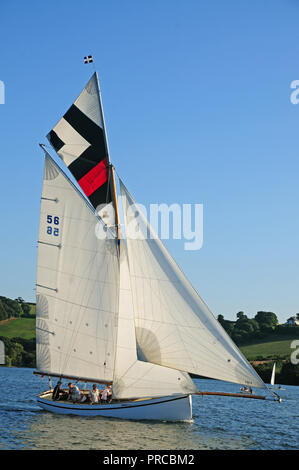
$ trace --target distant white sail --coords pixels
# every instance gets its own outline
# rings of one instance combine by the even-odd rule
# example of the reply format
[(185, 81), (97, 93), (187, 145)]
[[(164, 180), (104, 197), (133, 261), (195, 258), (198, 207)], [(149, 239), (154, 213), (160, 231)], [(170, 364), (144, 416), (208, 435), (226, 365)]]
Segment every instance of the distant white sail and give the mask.
[(146, 362), (138, 360), (136, 349), (136, 341), (131, 283), (129, 273), (126, 244), (123, 239), (121, 240), (120, 251), (120, 282), (119, 309), (118, 332), (115, 371), (113, 383), (113, 395), (117, 398), (130, 398), (153, 397), (185, 393), (192, 393), (196, 391), (196, 387), (187, 373), (182, 372)]
[(100, 220), (94, 213), (91, 206), (63, 173), (51, 157), (47, 154), (45, 160), (45, 165), (41, 204), (38, 246), (36, 330), (37, 334), (37, 370), (44, 373), (69, 376), (93, 380), (105, 380), (109, 381), (113, 380), (118, 310), (119, 273), (116, 243), (114, 239), (98, 239), (95, 234), (96, 225)]
[(275, 380), (275, 375), (276, 363), (274, 363), (272, 371), (271, 380), (271, 385), (274, 386)]
[[(266, 386), (233, 342), (226, 333), (176, 264), (150, 225), (121, 181), (120, 181), (127, 241), (129, 263), (136, 331), (136, 338), (138, 345), (147, 361), (159, 365), (221, 380), (263, 388)], [(138, 231), (142, 234), (138, 239)]]

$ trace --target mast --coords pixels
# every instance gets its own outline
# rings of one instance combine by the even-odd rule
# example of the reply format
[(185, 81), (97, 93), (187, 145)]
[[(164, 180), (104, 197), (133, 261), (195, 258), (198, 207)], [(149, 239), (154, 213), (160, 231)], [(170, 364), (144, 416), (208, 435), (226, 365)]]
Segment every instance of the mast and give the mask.
[(103, 108), (101, 92), (100, 87), (99, 80), (97, 72), (95, 72), (96, 77), (96, 81), (98, 89), (99, 100), (102, 120), (103, 124), (104, 138), (108, 164), (109, 170), (109, 175), (111, 179), (112, 190), (113, 194), (115, 211), (115, 222), (117, 229), (117, 240), (118, 248), (120, 251), (120, 230), (119, 217), (118, 202), (116, 186), (114, 166), (110, 163), (110, 156), (108, 140), (107, 136), (106, 127)]
[(119, 215), (117, 198), (117, 194), (115, 180), (115, 175), (114, 166), (112, 165), (110, 165), (112, 180), (113, 194), (115, 205), (115, 221), (117, 229), (117, 239), (118, 249), (120, 252), (120, 230)]
[(110, 163), (110, 155), (108, 141), (106, 129), (104, 114), (103, 109), (101, 93), (99, 82), (99, 80), (97, 72), (95, 72), (97, 88), (98, 88), (99, 102), (100, 106), (100, 110), (103, 124), (104, 138), (107, 156), (107, 159), (109, 165)]

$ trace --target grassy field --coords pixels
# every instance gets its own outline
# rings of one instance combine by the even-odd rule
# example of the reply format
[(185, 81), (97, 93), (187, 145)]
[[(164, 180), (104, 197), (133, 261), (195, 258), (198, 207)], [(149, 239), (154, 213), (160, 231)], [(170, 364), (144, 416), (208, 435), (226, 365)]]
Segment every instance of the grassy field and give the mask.
[(251, 361), (259, 359), (285, 359), (289, 358), (294, 349), (291, 348), (291, 344), (294, 339), (299, 340), (298, 337), (291, 336), (286, 338), (276, 338), (275, 341), (267, 341), (263, 342), (239, 347), (247, 359)]
[(0, 336), (3, 336), (9, 338), (17, 337), (21, 337), (25, 339), (30, 339), (35, 338), (35, 318), (18, 318), (16, 319), (11, 319), (1, 322), (0, 323)]

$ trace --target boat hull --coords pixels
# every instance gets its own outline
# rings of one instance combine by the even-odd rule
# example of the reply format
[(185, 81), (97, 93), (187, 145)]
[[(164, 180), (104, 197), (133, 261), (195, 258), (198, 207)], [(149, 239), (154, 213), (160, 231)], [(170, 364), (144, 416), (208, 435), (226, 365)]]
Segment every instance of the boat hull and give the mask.
[(37, 397), (38, 405), (47, 411), (59, 414), (68, 415), (74, 415), (90, 417), (97, 416), (130, 420), (145, 420), (180, 421), (192, 421), (192, 399), (191, 395), (168, 396), (157, 398), (106, 404), (102, 405), (98, 404), (74, 404), (66, 402), (53, 401), (52, 399), (46, 398), (42, 394)]

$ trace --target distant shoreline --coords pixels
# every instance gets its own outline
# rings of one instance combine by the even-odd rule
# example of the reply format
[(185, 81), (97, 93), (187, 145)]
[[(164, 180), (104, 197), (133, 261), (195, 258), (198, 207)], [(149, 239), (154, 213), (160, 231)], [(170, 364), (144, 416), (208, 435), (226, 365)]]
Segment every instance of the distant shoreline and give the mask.
[[(299, 340), (299, 326), (277, 325), (270, 328), (259, 328), (257, 335), (241, 336), (239, 342), (236, 333), (238, 333), (249, 324), (254, 324), (255, 320), (249, 319), (240, 311), (236, 322), (229, 322), (222, 318), (223, 326), (244, 355), (265, 383), (270, 383), (273, 364), (276, 363), (276, 378), (275, 383), (287, 385), (299, 385), (299, 365), (291, 364), (290, 357), (293, 351), (291, 347), (292, 341)], [(7, 367), (19, 367), (36, 368), (36, 342), (35, 319), (36, 305), (31, 302), (26, 302), (19, 298), (14, 300), (4, 297), (0, 297), (0, 314), (2, 306), (2, 314), (9, 317), (0, 319), (0, 340), (4, 341)], [(261, 316), (269, 316), (270, 312), (257, 312)], [(4, 306), (7, 310), (3, 312)]]

